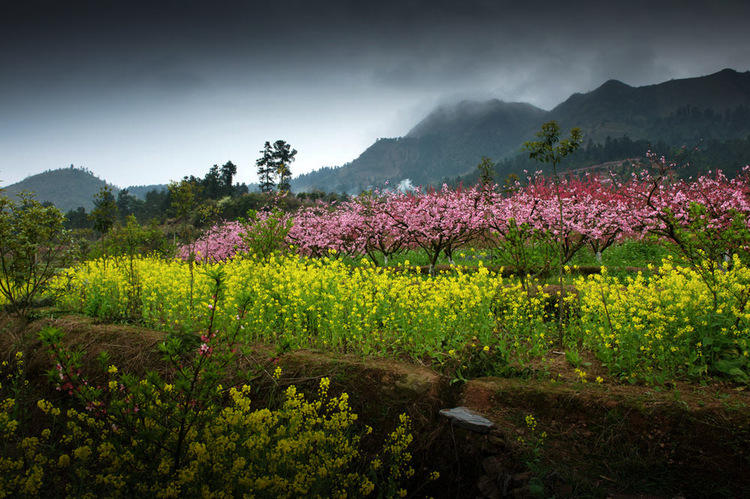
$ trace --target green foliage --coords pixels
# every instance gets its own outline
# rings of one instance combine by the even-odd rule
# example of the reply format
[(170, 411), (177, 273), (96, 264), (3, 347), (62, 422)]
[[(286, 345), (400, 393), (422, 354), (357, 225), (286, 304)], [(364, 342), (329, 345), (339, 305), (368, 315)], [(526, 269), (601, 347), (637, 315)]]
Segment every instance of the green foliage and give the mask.
[[(551, 163), (553, 168), (553, 178), (556, 188), (556, 195), (559, 212), (559, 219), (558, 234), (562, 235), (564, 231), (563, 208), (559, 189), (560, 181), (557, 166), (563, 159), (579, 148), (583, 138), (581, 130), (577, 127), (571, 130), (569, 138), (560, 140), (560, 128), (556, 121), (550, 121), (542, 125), (541, 131), (535, 135), (541, 140), (527, 142), (523, 145), (529, 152), (529, 157), (544, 163)], [(570, 258), (566, 251), (565, 243), (560, 236), (556, 241), (559, 257), (559, 279), (561, 303), (565, 303), (564, 299), (565, 291), (563, 273), (565, 262)], [(564, 312), (561, 305), (558, 309), (558, 340), (562, 343), (562, 324)]]
[(203, 185), (195, 179), (190, 179), (186, 178), (179, 182), (171, 182), (169, 185), (170, 209), (176, 220), (176, 225), (173, 229), (173, 239), (176, 243), (178, 233), (183, 243), (187, 243), (195, 239), (195, 219), (198, 211), (204, 206), (200, 204), (199, 196), (203, 190)]
[(480, 177), (479, 180), (482, 185), (492, 185), (494, 178), (494, 164), (490, 158), (483, 156), (480, 162), (477, 166), (477, 168)]
[(88, 256), (94, 258), (106, 255), (114, 257), (121, 256), (133, 258), (141, 254), (154, 254), (164, 257), (172, 255), (174, 250), (173, 246), (168, 242), (163, 232), (154, 219), (147, 225), (140, 225), (134, 215), (127, 216), (124, 226), (117, 224), (102, 238)]
[(75, 210), (68, 211), (65, 215), (65, 220), (64, 224), (66, 229), (91, 229), (92, 227), (91, 221), (84, 207), (80, 207)]
[(141, 288), (139, 274), (134, 263), (136, 258), (143, 254), (148, 254), (156, 257), (169, 258), (173, 257), (175, 250), (174, 246), (169, 242), (161, 229), (153, 219), (148, 226), (143, 226), (138, 223), (134, 215), (130, 215), (127, 219), (125, 225), (118, 224), (93, 245), (88, 252), (88, 258), (101, 258), (105, 261), (112, 260), (117, 264), (122, 264), (127, 270), (127, 281), (126, 292), (128, 296), (127, 304), (129, 308), (127, 314), (131, 319), (139, 318), (139, 312), (137, 304), (140, 300)]
[(123, 221), (132, 215), (143, 218), (143, 214), (146, 209), (146, 203), (130, 193), (129, 189), (123, 189), (118, 192), (116, 202), (118, 210), (118, 220)]
[[(246, 216), (250, 210), (258, 211), (268, 209), (271, 204), (275, 208), (288, 213), (295, 211), (308, 201), (318, 199), (309, 197), (306, 193), (301, 193), (296, 196), (276, 196), (271, 194), (258, 192), (251, 192), (242, 195), (229, 198), (224, 198), (218, 202), (217, 206), (219, 218), (226, 220), (237, 220)], [(320, 197), (330, 201), (339, 199), (337, 197), (325, 197), (325, 195)]]
[(94, 207), (89, 216), (95, 230), (101, 234), (106, 234), (114, 224), (117, 219), (118, 211), (117, 204), (112, 189), (105, 185), (97, 194), (94, 198)]
[(18, 203), (0, 195), (0, 295), (11, 310), (20, 315), (24, 315), (32, 305), (34, 298), (42, 294), (59, 267), (64, 267), (71, 262), (70, 239), (63, 226), (64, 216), (55, 206), (44, 206), (26, 194), (22, 194)]
[(160, 221), (164, 221), (169, 210), (170, 206), (170, 197), (168, 189), (162, 189), (160, 190), (151, 190), (146, 192), (143, 206), (136, 215), (141, 222), (153, 219)]
[(475, 377), (504, 374), (509, 362), (509, 356), (505, 346), (500, 344), (491, 346), (481, 344), (476, 336), (459, 348), (449, 350), (448, 354), (441, 360), (441, 368), (444, 373), (451, 378), (451, 383), (458, 382), (464, 382)]
[(266, 259), (272, 254), (286, 249), (286, 238), (293, 225), (293, 218), (286, 216), (281, 210), (275, 209), (269, 215), (263, 218), (259, 217), (257, 212), (253, 210), (248, 211), (248, 218), (242, 221), (245, 227), (242, 237), (250, 255), (256, 258)]
[(525, 142), (524, 146), (529, 152), (529, 157), (538, 161), (552, 164), (555, 168), (560, 162), (564, 158), (578, 149), (582, 142), (583, 138), (580, 128), (573, 128), (569, 138), (560, 140), (560, 129), (558, 123), (553, 121), (542, 124), (541, 131), (535, 134), (541, 140)]
[[(530, 224), (526, 223), (519, 225), (511, 217), (505, 225), (504, 220), (499, 220), (494, 232), (492, 231), (486, 235), (487, 240), (496, 250), (495, 254), (498, 261), (503, 265), (512, 265), (516, 271), (524, 289), (528, 289), (529, 278), (534, 278), (543, 273), (549, 272), (555, 251), (555, 244), (549, 232), (533, 228)], [(503, 232), (499, 233), (501, 227)]]
[(172, 214), (180, 221), (184, 223), (188, 220), (196, 208), (198, 203), (198, 199), (202, 189), (200, 185), (195, 181), (184, 179), (179, 182), (171, 182), (168, 187), (170, 196)]
[(291, 171), (289, 167), (290, 163), (294, 161), (297, 151), (283, 140), (276, 140), (272, 147), (269, 141), (265, 142), (263, 150), (260, 151), (262, 155), (256, 162), (258, 176), (260, 181), (260, 191), (266, 193), (272, 192), (276, 185), (280, 193), (285, 193), (290, 191)]

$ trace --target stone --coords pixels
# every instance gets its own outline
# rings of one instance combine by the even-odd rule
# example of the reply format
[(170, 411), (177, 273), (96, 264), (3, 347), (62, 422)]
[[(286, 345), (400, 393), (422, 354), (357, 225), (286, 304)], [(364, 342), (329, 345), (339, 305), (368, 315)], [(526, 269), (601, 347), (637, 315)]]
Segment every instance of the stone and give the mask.
[(459, 426), (472, 431), (480, 433), (487, 433), (494, 427), (493, 423), (479, 414), (465, 407), (458, 407), (451, 409), (441, 409), (439, 414), (446, 417)]
[(484, 474), (479, 480), (477, 484), (477, 488), (482, 494), (484, 498), (491, 499), (501, 499), (501, 493), (494, 480)]
[(501, 436), (496, 435), (492, 434), (488, 438), (489, 443), (497, 447), (505, 447), (506, 443), (505, 439)]
[(482, 461), (482, 466), (486, 474), (490, 477), (494, 479), (498, 479), (502, 475), (504, 471), (504, 467), (502, 461), (496, 456), (489, 456)]

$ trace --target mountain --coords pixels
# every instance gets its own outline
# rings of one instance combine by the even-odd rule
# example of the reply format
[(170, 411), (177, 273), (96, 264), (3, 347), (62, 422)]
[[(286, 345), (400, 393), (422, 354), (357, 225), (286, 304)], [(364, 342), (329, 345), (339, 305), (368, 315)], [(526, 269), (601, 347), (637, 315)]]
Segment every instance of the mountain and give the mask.
[[(524, 103), (510, 103), (494, 100), (481, 102), (469, 101), (438, 107), (408, 132), (404, 137), (379, 139), (356, 159), (340, 167), (327, 167), (292, 179), (292, 187), (295, 191), (318, 190), (355, 193), (372, 187), (381, 186), (388, 180), (395, 183), (408, 178), (415, 184), (438, 184), (447, 179), (471, 174), (484, 155), (496, 161), (519, 154), (523, 143), (534, 138), (534, 134), (544, 122), (556, 119), (564, 130), (577, 126), (583, 130), (585, 141), (590, 145), (605, 144), (608, 139), (625, 138), (635, 140), (629, 144), (638, 146), (661, 143), (671, 146), (693, 147), (705, 141), (741, 140), (750, 135), (750, 71), (742, 73), (729, 69), (707, 76), (675, 80), (653, 85), (633, 87), (616, 80), (609, 80), (591, 92), (574, 94), (549, 112)], [(613, 153), (619, 157), (596, 156), (598, 163), (631, 157), (634, 151), (630, 150)], [(611, 146), (606, 151), (616, 151)]]
[(602, 142), (607, 136), (614, 137), (627, 135), (634, 139), (663, 140), (670, 143), (693, 142), (697, 140), (743, 138), (750, 133), (750, 71), (741, 74), (729, 68), (708, 76), (675, 80), (659, 84), (639, 87), (632, 87), (616, 80), (609, 80), (593, 91), (585, 94), (574, 94), (550, 112), (549, 119), (556, 119), (564, 129), (578, 125), (594, 142)]
[[(83, 206), (89, 212), (93, 206), (93, 199), (96, 193), (103, 187), (108, 184), (85, 168), (76, 168), (72, 166), (67, 168), (46, 171), (42, 173), (30, 176), (17, 183), (2, 188), (1, 193), (9, 197), (14, 197), (20, 192), (25, 191), (33, 193), (38, 201), (48, 201), (52, 203), (64, 212)], [(111, 186), (116, 191), (120, 189)]]
[(473, 169), (483, 156), (502, 157), (512, 153), (522, 141), (546, 115), (546, 111), (525, 103), (509, 103), (497, 100), (483, 102), (463, 101), (454, 105), (439, 107), (412, 128), (404, 137), (379, 139), (352, 162), (339, 168), (326, 168), (293, 179), (292, 188), (296, 191), (315, 190), (356, 192), (382, 184), (386, 180), (399, 180), (408, 178), (415, 184), (425, 184), (434, 183), (445, 177), (450, 177), (465, 173)]
[[(89, 212), (93, 207), (93, 197), (107, 184), (116, 195), (121, 189), (96, 176), (86, 168), (76, 168), (71, 165), (71, 167), (46, 171), (42, 173), (30, 176), (17, 183), (1, 188), (4, 195), (12, 197), (23, 191), (34, 193), (34, 197), (41, 202), (47, 201), (52, 203), (64, 212), (83, 206)], [(166, 184), (127, 186), (128, 193), (140, 199), (145, 199), (147, 191), (162, 191), (168, 189)]]
[[(168, 189), (168, 184), (135, 185), (122, 189), (101, 179), (85, 168), (77, 168), (71, 165), (71, 167), (48, 171), (28, 177), (19, 182), (6, 187), (0, 187), (0, 194), (13, 198), (23, 191), (34, 193), (34, 198), (42, 202), (50, 202), (65, 213), (83, 206), (89, 213), (93, 207), (93, 197), (105, 186), (109, 186), (116, 197), (122, 190), (127, 190), (128, 194), (142, 201), (148, 201), (150, 192), (162, 193)], [(238, 192), (257, 191), (257, 184), (234, 184)], [(159, 199), (159, 195), (154, 198)]]
[[(576, 125), (583, 130), (585, 146), (563, 164), (562, 168), (578, 169), (617, 160), (632, 159), (643, 155), (651, 145), (659, 145), (656, 150), (691, 166), (686, 172), (691, 176), (703, 169), (720, 167), (734, 173), (750, 159), (750, 71), (742, 73), (728, 69), (707, 76), (675, 80), (653, 85), (633, 87), (616, 80), (609, 80), (593, 91), (574, 94), (549, 112), (526, 103), (506, 102), (495, 99), (487, 101), (464, 101), (436, 108), (417, 124), (403, 137), (379, 139), (354, 160), (340, 167), (327, 167), (292, 179), (292, 187), (295, 192), (316, 190), (355, 193), (374, 187), (382, 187), (388, 180), (394, 185), (407, 178), (415, 185), (438, 185), (443, 182), (460, 180), (471, 182), (477, 179), (476, 166), (484, 155), (499, 163), (495, 170), (497, 180), (502, 181), (507, 175), (536, 169), (540, 166), (521, 153), (522, 143), (532, 139), (543, 122), (558, 120), (565, 132)], [(38, 200), (51, 202), (65, 212), (82, 206), (89, 212), (93, 206), (93, 196), (107, 183), (87, 170), (71, 167), (34, 175), (3, 189), (3, 194), (12, 196), (23, 190), (35, 192)], [(164, 184), (128, 187), (129, 193), (143, 200), (147, 191), (166, 189)], [(116, 194), (120, 188), (111, 185)]]
[(142, 185), (130, 186), (126, 188), (129, 194), (137, 198), (142, 200), (146, 199), (146, 194), (151, 191), (156, 191), (160, 192), (168, 189), (168, 184), (152, 184), (150, 185)]

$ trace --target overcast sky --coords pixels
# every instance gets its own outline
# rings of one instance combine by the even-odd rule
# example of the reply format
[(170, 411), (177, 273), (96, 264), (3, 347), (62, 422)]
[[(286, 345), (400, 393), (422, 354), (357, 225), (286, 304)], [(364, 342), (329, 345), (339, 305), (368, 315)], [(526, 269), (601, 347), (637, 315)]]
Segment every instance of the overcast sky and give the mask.
[(437, 104), (467, 98), (525, 101), (549, 110), (573, 93), (592, 90), (611, 77), (635, 86), (712, 73), (728, 67), (743, 71), (750, 69), (750, 1), (672, 2), (647, 1), (536, 2), (410, 0), (346, 1), (191, 2), (185, 1), (0, 1), (0, 187), (32, 174), (72, 164), (85, 167), (116, 185), (164, 183), (191, 174), (202, 176), (212, 164), (231, 160), (239, 166), (238, 181), (255, 182), (254, 163), (265, 140), (287, 139), (299, 152), (291, 170), (296, 174), (353, 160), (377, 138), (403, 135)]

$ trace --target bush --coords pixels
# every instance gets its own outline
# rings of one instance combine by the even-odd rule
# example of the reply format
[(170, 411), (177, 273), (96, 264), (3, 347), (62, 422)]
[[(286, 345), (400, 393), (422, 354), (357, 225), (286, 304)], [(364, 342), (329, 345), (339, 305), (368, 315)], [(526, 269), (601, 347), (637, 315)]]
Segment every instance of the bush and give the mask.
[[(735, 254), (732, 269), (716, 272), (713, 276), (717, 283), (715, 295), (699, 273), (691, 268), (675, 266), (669, 259), (664, 261), (657, 274), (647, 279), (642, 275), (621, 279), (604, 273), (576, 280), (581, 309), (581, 343), (596, 353), (612, 373), (625, 379), (658, 382), (681, 376), (696, 378), (712, 374), (725, 376), (742, 383), (750, 382), (750, 271)], [(703, 272), (712, 264), (704, 263)]]
[(248, 211), (248, 219), (242, 222), (244, 225), (244, 231), (240, 234), (249, 254), (255, 257), (263, 259), (267, 259), (272, 253), (280, 251), (286, 248), (286, 239), (293, 225), (293, 219), (276, 208), (273, 212), (260, 214), (252, 210)]
[[(412, 441), (408, 418), (402, 415), (396, 429), (388, 436), (378, 456), (365, 455), (362, 445), (371, 428), (357, 425), (357, 415), (350, 410), (347, 395), (329, 396), (329, 379), (321, 379), (317, 396), (309, 400), (292, 385), (286, 390), (284, 403), (277, 409), (251, 408), (250, 387), (211, 387), (215, 401), (185, 399), (185, 386), (167, 383), (151, 374), (142, 379), (119, 373), (115, 366), (108, 366), (108, 380), (103, 386), (83, 385), (84, 378), (65, 361), (54, 370), (60, 387), (84, 405), (65, 409), (45, 399), (37, 399), (34, 407), (25, 407), (0, 384), (0, 434), (2, 438), (0, 464), (0, 497), (13, 496), (75, 497), (82, 496), (131, 497), (141, 495), (160, 497), (235, 497), (251, 494), (256, 497), (362, 497), (372, 495), (391, 497), (402, 491), (400, 484), (412, 475), (407, 448)], [(186, 425), (180, 414), (187, 413), (211, 424)], [(35, 425), (23, 424), (17, 414), (30, 414), (33, 409)]]
[(42, 293), (58, 268), (67, 266), (72, 259), (71, 243), (68, 233), (63, 227), (64, 216), (55, 206), (44, 206), (28, 195), (22, 193), (18, 203), (0, 195), (0, 296), (11, 311), (21, 316), (25, 316), (32, 305), (34, 299)]

